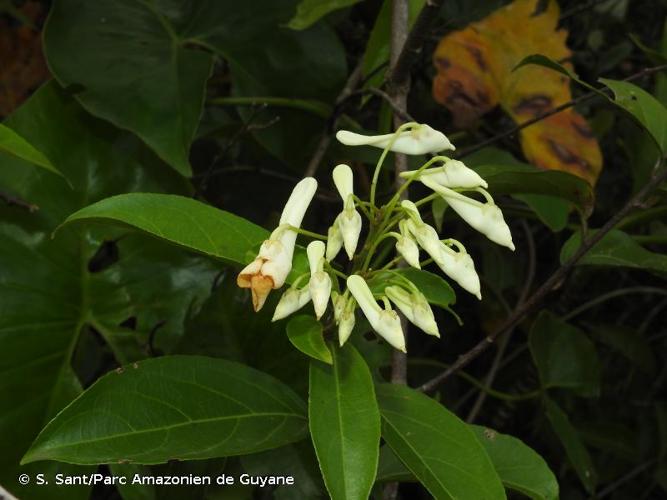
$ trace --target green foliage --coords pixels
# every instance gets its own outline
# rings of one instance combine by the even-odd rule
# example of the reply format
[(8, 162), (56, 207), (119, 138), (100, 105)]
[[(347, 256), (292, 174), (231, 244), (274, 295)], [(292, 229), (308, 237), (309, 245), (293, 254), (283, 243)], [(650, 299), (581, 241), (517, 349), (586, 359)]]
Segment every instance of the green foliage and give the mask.
[(327, 346), (323, 336), (323, 329), (321, 324), (311, 316), (303, 315), (290, 319), (285, 330), (291, 343), (300, 351), (312, 358), (319, 360), (328, 364), (333, 364), (332, 354)]
[(298, 30), (306, 29), (315, 23), (321, 18), (333, 11), (347, 7), (359, 2), (361, 0), (301, 0), (297, 7), (297, 11), (293, 18), (289, 21), (288, 26), (293, 29)]
[[(303, 438), (306, 428), (305, 405), (291, 389), (272, 377), (240, 364), (202, 357), (171, 356), (130, 364), (105, 375), (66, 408), (44, 428), (24, 457), (24, 463), (47, 459), (83, 464), (125, 461), (143, 464), (163, 463), (171, 459), (183, 460), (246, 454), (277, 447)], [(150, 421), (144, 418), (144, 411), (155, 416)]]
[(380, 415), (370, 372), (365, 362), (352, 346), (348, 344), (339, 350), (333, 350), (333, 365), (329, 366), (313, 360), (310, 365), (309, 422), (311, 435), (328, 492), (333, 500), (364, 498), (368, 497), (376, 475), (380, 437)]
[(0, 124), (0, 152), (22, 159), (31, 164), (39, 166), (57, 174), (62, 175), (58, 171), (45, 156), (14, 131), (5, 125)]
[(67, 224), (78, 221), (107, 221), (133, 227), (151, 235), (194, 251), (232, 263), (245, 263), (248, 259), (248, 253), (269, 236), (266, 231), (246, 220), (227, 212), (223, 212), (187, 197), (164, 194), (134, 193), (120, 195), (105, 199), (79, 210), (68, 217), (63, 224)]
[[(379, 149), (342, 147), (333, 137), (338, 129), (391, 132), (399, 90), (387, 86), (392, 35), (392, 2), (297, 0), (54, 0), (50, 2), (0, 2), (2, 82), (0, 136), (0, 487), (25, 500), (112, 498), (143, 500), (180, 498), (379, 499), (388, 484), (398, 482), (398, 499), (599, 498), (661, 498), (667, 490), (667, 407), (665, 403), (667, 194), (664, 183), (625, 210), (625, 203), (664, 169), (667, 133), (667, 74), (661, 67), (667, 54), (664, 7), (653, 2), (560, 2), (560, 27), (568, 29), (569, 67), (535, 53), (519, 63), (541, 65), (572, 81), (577, 112), (588, 119), (605, 161), (596, 186), (566, 172), (539, 169), (523, 159), (506, 117), (492, 111), (463, 131), (433, 98), (433, 57), (438, 38), (483, 17), (507, 2), (447, 0), (410, 58), (409, 114), (448, 136), (458, 149), (448, 152), (484, 178), (495, 204), (468, 209), (491, 226), (474, 231), (444, 197), (435, 197), (417, 179), (403, 195), (417, 203), (424, 222), (438, 229), (430, 244), (441, 251), (445, 237), (463, 242), (475, 266), (462, 274), (479, 278), (483, 300), (477, 301), (420, 246), (420, 270), (406, 265), (396, 253), (398, 220), (408, 221), (397, 194), (391, 151), (374, 173)], [(275, 228), (291, 189), (306, 174), (320, 183), (301, 226), (287, 283), (310, 295), (296, 317), (271, 321), (286, 286), (272, 288), (262, 310), (255, 313), (249, 291), (238, 286), (238, 271), (251, 262), (275, 264), (276, 247), (259, 248)], [(323, 315), (314, 318), (305, 246), (328, 236), (334, 219), (349, 202), (364, 219), (354, 258), (341, 255), (317, 263), (351, 307), (347, 312), (330, 301)], [(55, 485), (56, 473), (69, 477), (97, 473), (107, 476), (228, 476), (238, 478), (234, 486)], [(382, 315), (407, 340), (407, 381), (389, 385), (404, 361), (377, 327)], [(411, 321), (399, 327), (384, 289), (411, 285), (427, 299), (397, 295)], [(355, 197), (341, 200), (329, 171), (340, 162), (351, 165)], [(295, 484), (263, 488), (237, 483), (243, 473), (255, 476), (292, 476)], [(354, 272), (367, 282), (377, 304), (351, 297), (345, 281)], [(494, 205), (502, 211), (515, 253), (484, 238), (500, 226)], [(39, 39), (54, 81), (26, 83), (39, 61)], [(466, 362), (429, 393), (417, 389), (459, 360)], [(586, 243), (623, 209), (619, 223), (589, 250)], [(432, 318), (442, 337), (423, 335), (415, 324)], [(408, 1), (408, 28), (428, 2)], [(582, 246), (587, 251), (567, 273), (558, 271)], [(352, 331), (346, 344), (338, 346), (342, 316)], [(410, 156), (408, 169), (419, 169), (428, 154)], [(474, 188), (456, 187), (467, 198), (484, 200)], [(477, 85), (474, 76), (462, 75), (460, 85)], [(418, 142), (420, 128), (412, 126), (407, 139)], [(46, 21), (28, 11), (38, 3)], [(36, 485), (37, 474), (44, 474), (50, 484)], [(16, 481), (28, 473), (30, 485)]]
[(474, 432), (486, 450), (503, 484), (509, 489), (515, 490), (535, 500), (554, 500), (559, 498), (559, 491), (558, 484), (554, 475), (542, 457), (518, 439), (511, 436), (498, 433), (490, 429), (479, 426), (472, 426)]
[(443, 499), (464, 498), (495, 499), (505, 497), (501, 483), (486, 453), (470, 428), (440, 404), (424, 395), (405, 387), (384, 384), (377, 387), (382, 419), (382, 435), (397, 456), (425, 486), (434, 497)]
[(572, 389), (585, 396), (599, 396), (599, 386), (600, 372), (599, 363), (594, 345), (582, 331), (570, 325), (544, 310), (535, 321), (531, 329), (529, 340), (530, 350), (540, 375), (541, 383), (544, 388), (557, 387), (566, 387)]

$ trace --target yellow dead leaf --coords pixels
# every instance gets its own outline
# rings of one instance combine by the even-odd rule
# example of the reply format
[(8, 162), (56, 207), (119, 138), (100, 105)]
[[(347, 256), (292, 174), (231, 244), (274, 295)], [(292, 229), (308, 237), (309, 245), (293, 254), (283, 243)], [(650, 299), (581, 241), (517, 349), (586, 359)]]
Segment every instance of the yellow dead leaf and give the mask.
[[(487, 112), (499, 105), (518, 123), (523, 123), (571, 100), (570, 82), (564, 75), (544, 67), (528, 65), (512, 71), (521, 60), (532, 54), (542, 54), (567, 66), (567, 59), (572, 55), (565, 43), (568, 33), (564, 30), (557, 30), (559, 8), (556, 0), (516, 0), (510, 4), (462, 30), (449, 34), (440, 41), (433, 58), (437, 73), (433, 83), (434, 98), (449, 109), (457, 126), (465, 129)], [(520, 134), (522, 149), (528, 161), (542, 168), (561, 170), (577, 175), (594, 184), (602, 167), (602, 158), (599, 147), (585, 119), (571, 108), (523, 129)]]

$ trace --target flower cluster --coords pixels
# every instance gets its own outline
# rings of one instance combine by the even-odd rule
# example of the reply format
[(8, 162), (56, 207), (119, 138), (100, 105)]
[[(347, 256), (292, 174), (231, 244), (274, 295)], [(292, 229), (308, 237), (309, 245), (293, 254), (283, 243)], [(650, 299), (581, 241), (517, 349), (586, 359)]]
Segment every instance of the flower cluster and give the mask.
[[(283, 294), (274, 312), (273, 321), (283, 319), (311, 302), (318, 319), (322, 318), (331, 302), (340, 345), (345, 343), (354, 329), (356, 308), (360, 309), (375, 332), (397, 349), (405, 351), (405, 338), (396, 308), (412, 323), (427, 334), (439, 337), (439, 329), (426, 296), (404, 275), (393, 268), (398, 262), (394, 260), (379, 269), (373, 269), (372, 264), (381, 242), (388, 238), (395, 238), (395, 250), (409, 266), (420, 269), (420, 250), (424, 251), (443, 273), (465, 290), (481, 299), (480, 283), (473, 260), (461, 243), (453, 238), (441, 239), (435, 228), (423, 221), (418, 206), (438, 196), (468, 224), (494, 242), (514, 250), (511, 234), (500, 209), (486, 190), (487, 184), (478, 174), (459, 161), (436, 155), (417, 170), (402, 173), (405, 182), (391, 200), (381, 207), (375, 205), (374, 196), (379, 170), (388, 151), (414, 155), (435, 154), (454, 147), (445, 135), (424, 124), (409, 123), (402, 126), (393, 134), (369, 136), (343, 131), (337, 132), (337, 140), (349, 146), (370, 145), (384, 149), (374, 175), (370, 203), (355, 197), (353, 186), (353, 172), (349, 166), (342, 164), (333, 169), (333, 181), (342, 200), (342, 209), (325, 236), (311, 242), (306, 249), (309, 265), (309, 272), (297, 277)], [(310, 177), (302, 180), (295, 187), (283, 210), (278, 226), (261, 246), (258, 256), (238, 274), (237, 283), (241, 288), (251, 288), (255, 312), (261, 309), (270, 291), (282, 287), (290, 273), (298, 233), (315, 234), (300, 230), (304, 215), (317, 189), (317, 181)], [(420, 182), (435, 193), (417, 202), (401, 199), (401, 195), (411, 182)], [(352, 275), (345, 275), (331, 263), (343, 249), (353, 265)], [(357, 251), (363, 226), (360, 210), (368, 217), (370, 225), (367, 238), (361, 250)], [(369, 286), (378, 272), (392, 277)], [(463, 192), (478, 192), (485, 201), (466, 196)], [(345, 279), (345, 291), (339, 292), (338, 277)]]

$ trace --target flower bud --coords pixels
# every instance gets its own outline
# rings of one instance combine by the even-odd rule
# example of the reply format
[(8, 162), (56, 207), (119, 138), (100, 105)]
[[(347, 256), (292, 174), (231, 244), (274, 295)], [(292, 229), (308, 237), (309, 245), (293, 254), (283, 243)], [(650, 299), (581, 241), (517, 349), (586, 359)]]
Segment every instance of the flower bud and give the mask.
[(440, 336), (437, 324), (435, 320), (433, 312), (424, 295), (415, 288), (412, 293), (399, 286), (393, 285), (385, 288), (385, 292), (388, 298), (393, 302), (409, 321), (429, 335)]
[(338, 322), (338, 328), (339, 344), (341, 348), (350, 336), (354, 328), (356, 320), (355, 319), (355, 313), (356, 303), (353, 297), (343, 299), (344, 302)]
[(400, 319), (395, 311), (391, 309), (382, 309), (375, 300), (370, 289), (364, 279), (358, 275), (350, 275), (347, 280), (348, 288), (373, 329), (391, 345), (397, 349), (406, 352), (405, 339), (401, 326)]
[(486, 236), (492, 241), (500, 245), (505, 246), (513, 250), (515, 249), (509, 228), (504, 220), (501, 210), (497, 206), (488, 192), (481, 188), (475, 189), (479, 192), (486, 198), (486, 203), (480, 202), (472, 198), (467, 197), (457, 192), (431, 181), (427, 178), (423, 178), (422, 182), (427, 186), (442, 196), (449, 205), (472, 227)]
[(425, 169), (420, 172), (416, 170), (407, 171), (400, 174), (404, 179), (415, 178), (421, 180), (427, 178), (431, 181), (445, 187), (456, 188), (465, 188), (488, 187), (487, 183), (473, 170), (467, 167), (463, 162), (445, 157), (436, 157), (430, 161), (434, 162), (437, 160), (441, 161), (443, 165)]
[(420, 269), (419, 253), (419, 249), (416, 242), (415, 242), (406, 226), (407, 221), (401, 220), (399, 223), (400, 233), (397, 237), (396, 249), (409, 265), (418, 269)]
[(445, 150), (455, 150), (455, 148), (444, 134), (436, 130), (425, 124), (416, 124), (410, 129), (406, 129), (397, 133), (372, 136), (367, 136), (343, 130), (339, 131), (336, 136), (340, 143), (350, 146), (368, 145), (400, 153), (411, 155), (421, 155), (429, 153), (436, 153)]
[[(351, 169), (348, 165), (340, 164), (333, 169), (333, 177), (334, 183), (343, 201), (344, 207), (343, 211), (338, 216), (335, 222), (340, 232), (348, 258), (352, 261), (358, 242), (362, 227), (362, 220), (360, 215), (355, 208), (353, 193), (353, 174)], [(333, 249), (331, 253), (333, 256)]]
[(474, 262), (463, 246), (455, 240), (447, 240), (458, 246), (459, 252), (455, 251), (446, 245), (442, 245), (440, 254), (434, 260), (443, 272), (467, 291), (481, 300), (480, 281), (475, 269)]
[(308, 287), (317, 319), (320, 319), (326, 310), (331, 292), (332, 284), (331, 278), (327, 273), (323, 271), (325, 248), (325, 244), (321, 241), (313, 241), (307, 247), (307, 253), (311, 275)]
[(284, 318), (297, 311), (307, 304), (311, 300), (310, 292), (308, 287), (305, 287), (299, 290), (294, 288), (289, 288), (282, 296), (276, 307), (272, 320), (273, 321), (277, 321)]
[(352, 260), (354, 256), (362, 228), (362, 219), (359, 213), (354, 208), (346, 208), (338, 216), (337, 220), (344, 244), (345, 251), (349, 259)]

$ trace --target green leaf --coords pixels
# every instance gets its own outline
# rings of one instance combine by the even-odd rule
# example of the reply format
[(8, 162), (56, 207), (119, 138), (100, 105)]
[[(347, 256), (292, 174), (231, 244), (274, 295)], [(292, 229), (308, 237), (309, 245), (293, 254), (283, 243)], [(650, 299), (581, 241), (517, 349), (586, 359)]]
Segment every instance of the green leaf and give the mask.
[(412, 473), (400, 460), (389, 445), (383, 445), (380, 450), (378, 469), (376, 481), (381, 482), (416, 482), (416, 478)]
[(62, 226), (77, 221), (106, 221), (128, 225), (175, 244), (231, 263), (247, 263), (248, 253), (268, 237), (268, 231), (242, 218), (187, 197), (165, 194), (143, 193), (128, 193), (108, 198), (86, 207), (67, 217)]
[(258, 476), (294, 476), (294, 485), (279, 486), (271, 492), (275, 500), (296, 500), (326, 498), (326, 493), (312, 445), (307, 439), (300, 442), (254, 454), (241, 457), (241, 461), (244, 470), (250, 474)]
[(224, 360), (194, 356), (166, 356), (145, 360), (116, 370), (101, 378), (62, 411), (41, 432), (23, 459), (24, 463), (45, 459), (81, 464), (105, 463), (123, 461), (145, 464), (163, 463), (173, 459), (184, 460), (240, 455), (277, 447), (303, 438), (306, 431), (305, 405), (291, 389), (272, 377), (247, 366)]
[(598, 396), (600, 389), (600, 366), (594, 344), (590, 341), (584, 332), (563, 321), (547, 311), (542, 311), (530, 330), (529, 339), (530, 350), (540, 375), (541, 383), (544, 388), (557, 387), (564, 387), (572, 389), (582, 396)]
[(382, 436), (400, 459), (436, 499), (473, 498), (478, 500), (505, 498), (504, 489), (486, 452), (470, 428), (438, 402), (410, 388), (393, 384), (381, 384), (376, 388), (382, 416)]
[(590, 211), (594, 202), (594, 196), (591, 186), (581, 178), (565, 172), (553, 170), (542, 170), (528, 164), (500, 164), (483, 164), (474, 167), (478, 174), (486, 180), (489, 186), (488, 190), (494, 195), (507, 194), (536, 194), (554, 196), (574, 203), (577, 207), (585, 212)]
[(388, 284), (388, 280), (397, 279), (395, 274), (399, 274), (414, 283), (417, 287), (424, 295), (429, 302), (440, 307), (447, 308), (456, 302), (456, 298), (455, 293), (451, 286), (441, 277), (431, 272), (409, 267), (390, 272), (384, 271), (375, 275), (369, 283), (372, 292), (376, 294), (384, 294), (384, 289)]
[(304, 315), (300, 315), (291, 319), (287, 325), (287, 335), (291, 343), (300, 351), (310, 357), (324, 362), (328, 364), (332, 364), (333, 360), (331, 352), (325, 342), (323, 336), (323, 329), (321, 323), (312, 316)]
[(289, 21), (288, 26), (295, 30), (301, 30), (306, 29), (326, 15), (333, 11), (345, 8), (360, 2), (362, 0), (301, 0), (297, 7), (296, 15)]
[(62, 175), (41, 152), (36, 149), (28, 142), (10, 128), (0, 123), (0, 152), (9, 154), (62, 176)]
[(524, 202), (538, 217), (546, 226), (554, 232), (560, 232), (566, 227), (572, 207), (571, 203), (566, 200), (556, 197), (547, 195), (531, 194), (514, 194), (513, 198)]
[(652, 348), (648, 340), (638, 329), (610, 324), (595, 324), (590, 329), (597, 340), (618, 352), (636, 365), (641, 370), (649, 374), (654, 374), (657, 366), (656, 358)]
[(557, 500), (559, 496), (559, 487), (556, 478), (542, 457), (520, 440), (512, 436), (499, 433), (493, 430), (480, 426), (472, 425), (471, 427), (487, 452), (497, 472), (506, 488), (517, 491), (535, 500)]
[(627, 111), (648, 131), (653, 138), (664, 155), (667, 151), (667, 108), (653, 96), (641, 88), (633, 84), (628, 82), (606, 79), (600, 79), (600, 82), (610, 88), (614, 94), (614, 102)]
[(568, 458), (575, 470), (586, 490), (590, 493), (594, 492), (597, 481), (597, 475), (594, 469), (591, 458), (587, 450), (583, 444), (577, 431), (570, 422), (567, 415), (555, 402), (548, 398), (545, 399), (546, 411), (546, 415), (554, 431), (565, 449)]
[[(141, 0), (57, 0), (52, 7), (44, 33), (46, 55), (52, 72), (63, 85), (71, 88), (88, 111), (138, 135), (177, 171), (185, 175), (190, 173), (188, 153), (203, 107), (206, 84), (214, 59), (223, 58), (230, 65), (234, 95), (270, 95), (333, 100), (345, 80), (346, 63), (344, 50), (329, 27), (320, 24), (300, 33), (282, 27), (294, 13), (296, 1), (290, 0), (256, 0), (245, 2), (230, 0), (196, 0), (149, 2)], [(281, 119), (281, 126), (258, 132), (263, 138), (295, 121)], [(265, 112), (256, 117), (258, 123), (268, 123)], [(297, 141), (304, 138), (292, 137), (292, 146)], [(323, 127), (317, 125), (312, 129), (319, 132)]]
[(309, 421), (311, 436), (326, 486), (331, 498), (335, 500), (368, 498), (376, 475), (380, 440), (380, 417), (371, 374), (364, 360), (349, 343), (339, 349), (333, 348), (333, 367), (312, 360), (310, 367)]
[[(644, 248), (623, 231), (613, 230), (607, 234), (578, 261), (577, 265), (624, 267), (642, 269), (662, 273), (667, 272), (667, 255), (652, 252)], [(579, 248), (582, 236), (577, 232), (572, 235), (562, 247), (560, 257), (561, 263), (566, 262)], [(595, 234), (595, 229), (589, 232), (589, 237)]]
[[(55, 84), (51, 83), (36, 91), (5, 123), (45, 155), (70, 182), (41, 168), (26, 169), (24, 161), (4, 154), (0, 159), (0, 185), (7, 191), (40, 206), (39, 212), (29, 213), (1, 207), (0, 240), (0, 346), (0, 450), (0, 483), (28, 499), (28, 492), (15, 481), (19, 473), (48, 472), (55, 469), (42, 463), (19, 467), (19, 460), (44, 424), (81, 391), (81, 386), (71, 367), (81, 334), (93, 326), (104, 337), (107, 330), (118, 329), (127, 318), (135, 319), (134, 342), (144, 354), (149, 332), (160, 322), (165, 322), (155, 340), (155, 348), (166, 352), (182, 332), (187, 311), (209, 293), (216, 271), (203, 259), (186, 256), (182, 251), (151, 241), (140, 235), (127, 235), (116, 242), (118, 261), (108, 263), (92, 272), (88, 268), (90, 259), (97, 254), (104, 241), (117, 240), (122, 234), (116, 229), (74, 231), (67, 228), (51, 239), (52, 230), (69, 214), (87, 204), (117, 193), (139, 190), (185, 192), (182, 177), (168, 169), (135, 137), (91, 116)], [(48, 487), (35, 487), (35, 495), (50, 497), (57, 488), (52, 481)], [(64, 465), (59, 472), (72, 474), (83, 473), (87, 470)]]

